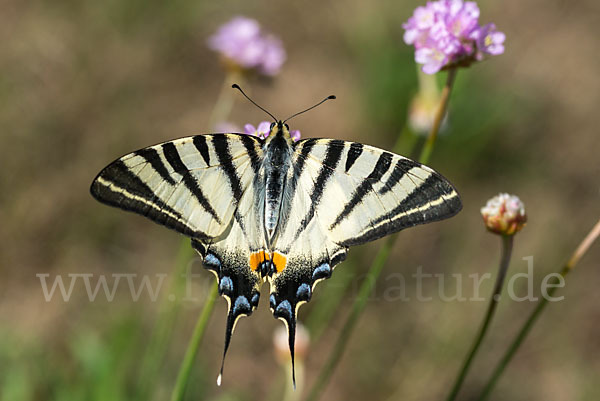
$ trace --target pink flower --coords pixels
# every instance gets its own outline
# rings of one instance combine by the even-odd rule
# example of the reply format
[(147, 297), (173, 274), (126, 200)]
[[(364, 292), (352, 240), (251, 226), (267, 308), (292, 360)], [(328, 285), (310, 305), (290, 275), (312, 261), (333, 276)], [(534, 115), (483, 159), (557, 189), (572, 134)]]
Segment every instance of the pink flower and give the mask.
[[(256, 128), (251, 124), (246, 124), (244, 127), (244, 133), (248, 135), (256, 136), (262, 139), (264, 139), (269, 136), (270, 132), (270, 127), (271, 123), (267, 121), (261, 121)], [(291, 130), (290, 135), (293, 141), (298, 141), (301, 136), (300, 130)]]
[(244, 127), (244, 133), (249, 135), (256, 136), (262, 139), (266, 138), (269, 135), (270, 131), (270, 122), (266, 121), (261, 121), (256, 128), (252, 125), (247, 123)]
[(301, 134), (299, 130), (292, 130), (290, 131), (290, 135), (292, 139), (292, 140), (296, 142), (296, 141), (300, 140), (301, 136)]
[(236, 17), (231, 20), (219, 28), (216, 33), (208, 39), (208, 45), (211, 49), (220, 53), (231, 63), (245, 69), (255, 69), (261, 73), (267, 75), (277, 75), (286, 58), (286, 53), (280, 40), (272, 35), (264, 35), (257, 21), (246, 17)]
[(475, 40), (477, 48), (476, 58), (479, 60), (483, 59), (485, 54), (494, 55), (498, 55), (504, 53), (504, 48), (505, 34), (496, 30), (495, 24), (491, 23), (476, 30), (471, 33), (471, 38)]
[(405, 30), (404, 42), (415, 46), (415, 61), (423, 65), (422, 70), (428, 74), (432, 74), (450, 66), (467, 66), (474, 61), (482, 60), (485, 55), (495, 55), (502, 54), (504, 50), (503, 44), (505, 37), (503, 33), (496, 31), (495, 24), (490, 24), (480, 27), (478, 20), (480, 12), (476, 2), (458, 0), (438, 0), (416, 8), (413, 14), (403, 26)]

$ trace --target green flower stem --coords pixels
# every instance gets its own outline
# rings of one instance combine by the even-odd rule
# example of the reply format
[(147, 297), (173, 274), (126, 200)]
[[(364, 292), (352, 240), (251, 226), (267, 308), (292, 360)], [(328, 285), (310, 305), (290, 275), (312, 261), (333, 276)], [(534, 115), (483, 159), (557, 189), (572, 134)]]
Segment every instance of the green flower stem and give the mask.
[(432, 128), (423, 147), (419, 161), (424, 164), (428, 163), (430, 157), (440, 129), (443, 120), (446, 113), (451, 91), (454, 83), (457, 71), (457, 68), (452, 68), (448, 70), (446, 82), (441, 94), (440, 104), (437, 111)]
[[(179, 303), (169, 301), (166, 296), (160, 306), (157, 320), (150, 336), (149, 342), (140, 367), (140, 371), (137, 395), (137, 400), (147, 400), (155, 385), (170, 341), (179, 309)], [(192, 247), (190, 246), (189, 239), (185, 238), (181, 243), (177, 256), (175, 266), (175, 274), (169, 285), (168, 297), (174, 295), (178, 297), (182, 294), (185, 283), (184, 278), (190, 261), (194, 255)]]
[(229, 71), (226, 76), (209, 119), (208, 125), (208, 129), (212, 132), (217, 124), (226, 121), (230, 114), (234, 104), (235, 96), (234, 98), (235, 93), (232, 88), (232, 84), (236, 83), (242, 86), (244, 86), (243, 77), (239, 72), (233, 71)]
[[(524, 325), (511, 344), (503, 357), (493, 372), (483, 390), (478, 400), (482, 401), (487, 399), (495, 386), (498, 380), (528, 334), (541, 313), (548, 303), (548, 299), (552, 296), (558, 287), (554, 286), (548, 290), (548, 296), (542, 298)], [(572, 256), (559, 273), (563, 279), (575, 267), (581, 258), (587, 251), (593, 243), (600, 235), (600, 219), (578, 247)], [(559, 284), (559, 278), (555, 276), (554, 284)]]
[[(359, 292), (352, 306), (350, 314), (345, 322), (338, 339), (327, 361), (305, 400), (306, 401), (316, 401), (320, 396), (326, 384), (327, 384), (342, 356), (352, 332), (362, 312), (380, 274), (390, 254), (391, 250), (398, 235), (394, 234), (386, 238), (384, 243), (378, 252), (373, 263), (370, 268), (365, 279), (361, 285)], [(433, 149), (441, 123), (445, 114), (451, 91), (456, 73), (456, 69), (450, 69), (448, 73), (447, 81), (442, 93), (440, 105), (435, 117), (434, 123), (420, 157), (419, 162), (426, 163)], [(395, 149), (398, 145), (398, 141), (394, 147)]]
[(446, 401), (451, 401), (455, 400), (465, 379), (472, 362), (478, 351), (484, 337), (488, 329), (500, 299), (504, 281), (511, 257), (513, 245), (513, 235), (502, 235), (502, 251), (500, 264), (498, 274), (493, 292), (484, 321), (467, 357), (448, 397)]
[(206, 328), (214, 307), (215, 301), (218, 295), (218, 284), (216, 280), (212, 285), (199, 318), (194, 329), (192, 337), (188, 346), (178, 374), (175, 386), (171, 396), (171, 401), (179, 401), (183, 399), (195, 357), (201, 342), (204, 336)]

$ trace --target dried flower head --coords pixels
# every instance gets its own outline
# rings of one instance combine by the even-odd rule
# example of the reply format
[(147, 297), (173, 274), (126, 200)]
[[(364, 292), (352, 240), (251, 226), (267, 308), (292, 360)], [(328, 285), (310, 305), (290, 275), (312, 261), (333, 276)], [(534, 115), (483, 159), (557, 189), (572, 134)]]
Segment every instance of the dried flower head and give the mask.
[(522, 229), (527, 220), (524, 205), (517, 195), (510, 195), (506, 193), (502, 193), (490, 199), (485, 206), (480, 209), (487, 229), (492, 232), (503, 235), (513, 235)]
[(280, 40), (272, 35), (264, 34), (256, 20), (244, 17), (236, 17), (220, 27), (215, 34), (208, 39), (208, 47), (222, 54), (226, 66), (244, 70), (255, 70), (266, 75), (274, 75), (278, 73), (286, 58), (286, 53)]
[[(287, 328), (280, 326), (274, 331), (273, 340), (277, 358), (283, 366), (287, 366), (290, 362), (291, 357), (290, 355), (288, 333)], [(307, 329), (300, 323), (298, 323), (296, 328), (295, 341), (295, 356), (297, 363), (301, 363), (304, 359), (310, 343), (310, 337)]]
[[(261, 121), (256, 128), (251, 124), (246, 124), (244, 127), (244, 133), (248, 135), (256, 136), (264, 140), (270, 133), (270, 122), (266, 121)], [(297, 141), (301, 138), (301, 134), (299, 130), (290, 130), (290, 135), (293, 141)]]
[(403, 26), (405, 30), (404, 41), (415, 46), (415, 61), (423, 65), (422, 69), (425, 73), (433, 74), (444, 68), (469, 65), (473, 62), (482, 60), (485, 55), (497, 55), (504, 52), (504, 45), (505, 35), (497, 31), (494, 24), (480, 26), (478, 20), (480, 12), (476, 2), (457, 0), (441, 0), (432, 2), (428, 2), (426, 6), (417, 7), (413, 14)]

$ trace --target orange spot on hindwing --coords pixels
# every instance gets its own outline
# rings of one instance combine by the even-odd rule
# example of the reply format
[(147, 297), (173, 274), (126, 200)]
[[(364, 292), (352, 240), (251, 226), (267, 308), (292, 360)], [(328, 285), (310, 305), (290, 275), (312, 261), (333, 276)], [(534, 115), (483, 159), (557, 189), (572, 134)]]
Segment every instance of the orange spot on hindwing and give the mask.
[(287, 263), (287, 259), (286, 256), (277, 252), (274, 252), (273, 258), (273, 262), (275, 266), (277, 273), (281, 273), (285, 268)]
[(249, 259), (249, 263), (251, 270), (256, 271), (258, 270), (262, 262), (266, 261), (264, 260), (269, 260), (269, 255), (262, 250), (261, 251), (255, 252), (251, 254)]
[[(270, 255), (263, 250), (256, 252), (252, 253), (249, 258), (249, 265), (252, 271), (259, 271), (263, 262), (270, 260)], [(279, 252), (273, 252), (273, 263), (275, 267), (275, 271), (280, 274), (285, 268), (287, 264), (287, 257)]]

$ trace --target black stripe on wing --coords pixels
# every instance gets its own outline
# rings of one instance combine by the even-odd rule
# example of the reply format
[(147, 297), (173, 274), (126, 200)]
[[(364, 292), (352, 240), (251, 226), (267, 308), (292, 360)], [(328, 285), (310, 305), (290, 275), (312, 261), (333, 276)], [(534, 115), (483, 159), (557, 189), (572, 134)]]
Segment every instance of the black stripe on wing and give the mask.
[[(294, 143), (294, 156), (296, 156), (295, 162), (292, 165), (293, 170), (286, 183), (286, 197), (290, 200), (294, 198), (298, 189), (299, 180), (306, 167), (306, 161), (311, 153), (312, 149), (317, 143), (318, 139), (314, 138), (309, 138)], [(289, 219), (287, 218), (280, 219), (278, 228), (279, 232), (284, 232), (287, 226)]]
[(353, 142), (350, 146), (350, 148), (347, 154), (345, 168), (345, 172), (348, 172), (353, 165), (361, 154), (362, 154), (363, 150), (363, 145), (360, 143)]
[(344, 142), (340, 140), (331, 140), (327, 145), (326, 154), (312, 191), (310, 195), (311, 204), (308, 212), (302, 221), (296, 235), (297, 238), (314, 217), (317, 206), (318, 207), (325, 189), (327, 182), (334, 172), (337, 167), (342, 155), (344, 148)]
[(197, 200), (207, 213), (208, 212), (218, 224), (222, 224), (221, 220), (201, 189), (198, 183), (187, 167), (185, 165), (181, 159), (176, 147), (172, 142), (167, 142), (162, 145), (163, 152), (167, 161), (175, 171), (182, 176), (183, 182), (187, 189), (195, 196)]
[(452, 185), (438, 173), (433, 172), (426, 180), (421, 182), (416, 188), (393, 209), (371, 221), (370, 228), (356, 237), (347, 239), (339, 244), (347, 247), (365, 243), (416, 225), (442, 220), (454, 216), (462, 209), (462, 203), (458, 194)]
[(306, 159), (310, 154), (312, 149), (317, 142), (317, 139), (313, 138), (308, 139), (297, 142), (294, 146), (297, 153), (300, 148), (296, 163), (294, 165), (293, 177), (289, 184), (290, 188), (289, 192), (290, 194), (290, 198), (294, 198), (299, 178), (303, 172), (306, 164)]
[(181, 214), (173, 209), (156, 196), (153, 191), (119, 159), (102, 170), (92, 183), (90, 190), (93, 197), (103, 203), (140, 214), (149, 218), (159, 224), (164, 225), (186, 235), (199, 238), (207, 238), (204, 234), (194, 230), (186, 224)]
[(406, 174), (414, 167), (420, 167), (421, 164), (412, 160), (404, 158), (400, 158), (396, 163), (390, 175), (386, 181), (384, 187), (380, 189), (378, 193), (381, 195), (384, 195), (393, 189), (394, 186), (399, 183), (404, 176)]
[(171, 185), (175, 185), (176, 183), (164, 164), (160, 157), (159, 153), (153, 148), (149, 147), (134, 152), (134, 154), (141, 157), (147, 161), (152, 167), (161, 177), (161, 178), (167, 182)]
[(391, 153), (383, 152), (379, 157), (373, 170), (355, 190), (351, 198), (337, 217), (329, 229), (335, 228), (343, 220), (350, 215), (350, 214), (362, 200), (373, 188), (373, 184), (379, 181), (384, 174), (388, 171), (393, 157)]
[(230, 151), (227, 137), (223, 135), (215, 135), (213, 138), (213, 146), (219, 162), (228, 179), (234, 198), (236, 203), (240, 201), (243, 192), (240, 180), (232, 161), (232, 156)]
[(257, 152), (256, 147), (257, 143), (262, 146), (262, 142), (259, 138), (248, 135), (241, 135), (240, 139), (246, 150), (250, 158), (251, 165), (255, 173), (258, 174), (261, 164), (261, 160)]
[(193, 143), (196, 148), (202, 157), (207, 166), (210, 166), (210, 155), (208, 146), (206, 142), (206, 140), (207, 136), (203, 135), (198, 135), (193, 137)]

